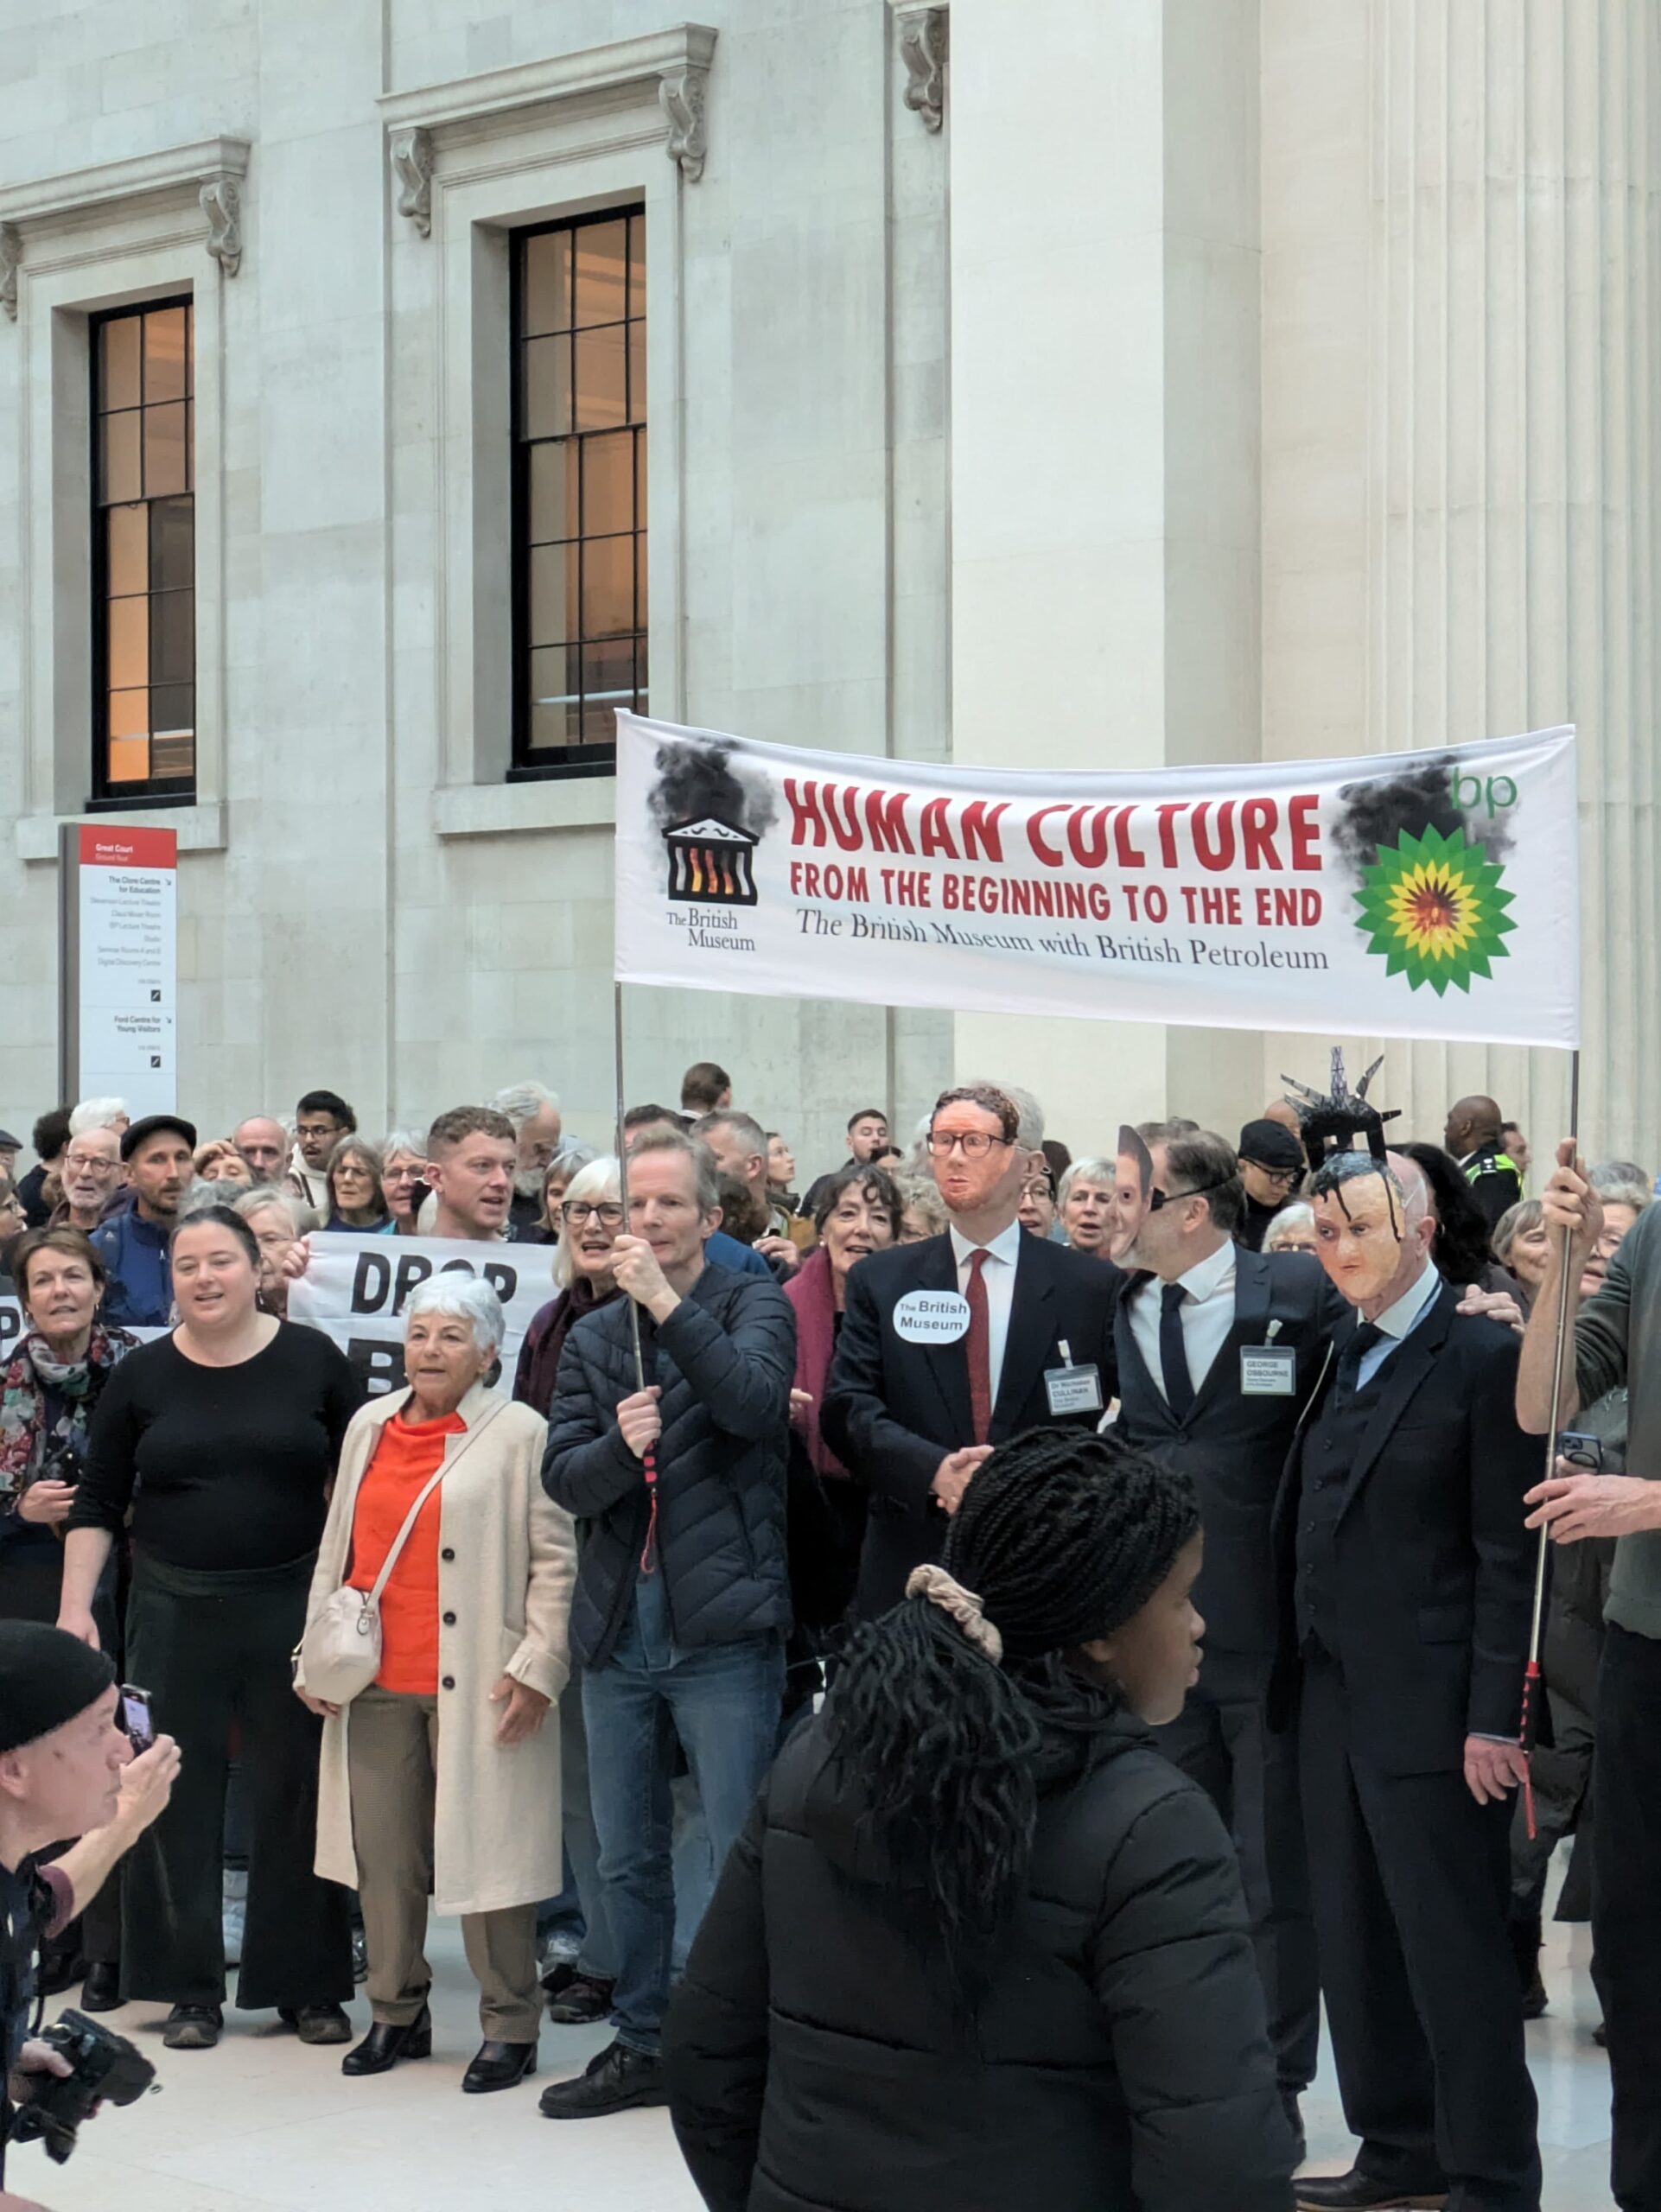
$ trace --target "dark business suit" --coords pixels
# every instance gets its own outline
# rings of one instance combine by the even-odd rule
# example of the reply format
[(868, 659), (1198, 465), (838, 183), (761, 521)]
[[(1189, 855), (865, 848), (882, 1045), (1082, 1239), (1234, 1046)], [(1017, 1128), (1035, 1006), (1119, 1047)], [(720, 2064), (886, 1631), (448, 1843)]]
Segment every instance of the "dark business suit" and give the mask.
[[(862, 1558), (857, 1605), (862, 1618), (875, 1618), (900, 1601), (913, 1568), (939, 1559), (948, 1522), (931, 1489), (942, 1458), (974, 1443), (965, 1342), (928, 1344), (902, 1340), (893, 1324), (895, 1305), (912, 1290), (958, 1291), (958, 1282), (951, 1237), (945, 1235), (868, 1255), (848, 1274), (845, 1312), (822, 1408), (821, 1433), (851, 1474), (870, 1490), (870, 1509)], [(1062, 1364), (1058, 1343), (1066, 1341), (1075, 1366), (1096, 1365), (1100, 1371), (1104, 1408), (1114, 1395), (1113, 1313), (1123, 1279), (1117, 1268), (1023, 1232), (1020, 1243), (1004, 1357), (987, 1440), (991, 1445), (1051, 1422), (1044, 1371)], [(1100, 1412), (1071, 1415), (1069, 1424), (1093, 1431)]]
[(1524, 1529), (1524, 1493), (1538, 1475), (1538, 1446), (1518, 1430), (1513, 1408), (1519, 1339), (1499, 1323), (1456, 1314), (1458, 1292), (1447, 1285), (1364, 1388), (1346, 1376), (1343, 1333), (1289, 1460), (1274, 1521), (1282, 1603), (1280, 1698), (1294, 1669), (1301, 1673), (1300, 1756), (1321, 1976), (1345, 2109), (1365, 2171), (1421, 2191), (1444, 2177), (1451, 2212), (1537, 2212), (1540, 2171), (1516, 1979), (1505, 1926), (1511, 1802), (1478, 1806), (1462, 1777), (1467, 1735), (1518, 1736), (1531, 1602), (1533, 1548)]
[[(1347, 1325), (1350, 1310), (1311, 1256), (1236, 1252), (1233, 1325), (1183, 1418), (1177, 1417), (1146, 1363), (1130, 1319), (1136, 1296), (1160, 1298), (1158, 1280), (1126, 1288), (1115, 1325), (1121, 1410), (1114, 1433), (1193, 1480), (1205, 1534), (1205, 1565), (1193, 1596), (1206, 1624), (1201, 1676), (1180, 1719), (1154, 1732), (1168, 1754), (1209, 1792), (1236, 1839), (1282, 2090), (1295, 2095), (1313, 2079), (1319, 2044), (1319, 1986), (1294, 1732), (1270, 1730), (1265, 1708), (1279, 1635), (1271, 1526), (1276, 1496), (1298, 1421), (1317, 1384), (1333, 1331)], [(1295, 1355), (1295, 1389), (1289, 1396), (1244, 1395), (1240, 1353), (1271, 1342)]]

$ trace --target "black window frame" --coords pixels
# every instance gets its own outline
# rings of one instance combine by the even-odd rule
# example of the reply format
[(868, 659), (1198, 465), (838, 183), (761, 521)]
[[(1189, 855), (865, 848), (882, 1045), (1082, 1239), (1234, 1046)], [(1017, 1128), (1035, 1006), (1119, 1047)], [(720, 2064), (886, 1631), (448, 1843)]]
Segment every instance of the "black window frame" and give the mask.
[(109, 812), (189, 805), (196, 802), (200, 690), (195, 664), (196, 628), (194, 579), (192, 616), (193, 769), (190, 775), (115, 783), (109, 778), (109, 610), (106, 512), (99, 496), (101, 458), (100, 359), (103, 328), (112, 323), (178, 308), (188, 310), (187, 355), (190, 464), (188, 495), (191, 501), (193, 558), (195, 542), (196, 474), (194, 454), (196, 406), (194, 352), (196, 329), (194, 293), (187, 290), (88, 315), (89, 463), (92, 651), (90, 786), (84, 811)]
[[(506, 781), (513, 783), (614, 776), (616, 766), (615, 739), (563, 747), (556, 757), (531, 748), (530, 530), (531, 455), (535, 443), (568, 442), (576, 445), (587, 437), (611, 435), (620, 426), (633, 429), (649, 456), (650, 412), (606, 430), (570, 431), (565, 440), (529, 441), (523, 435), (524, 411), (521, 328), (526, 246), (535, 238), (633, 219), (645, 222), (645, 200), (630, 200), (582, 213), (517, 227), (510, 233), (508, 339), (509, 371), (511, 630), (511, 739)], [(647, 270), (646, 315), (635, 318), (625, 294), (624, 331), (636, 320), (650, 323), (651, 285)], [(570, 543), (583, 544), (580, 467), (576, 537)], [(646, 712), (648, 694), (635, 688), (636, 711)], [(634, 633), (644, 649), (649, 642), (649, 613), (646, 626)], [(649, 516), (646, 526), (632, 533), (650, 546)]]

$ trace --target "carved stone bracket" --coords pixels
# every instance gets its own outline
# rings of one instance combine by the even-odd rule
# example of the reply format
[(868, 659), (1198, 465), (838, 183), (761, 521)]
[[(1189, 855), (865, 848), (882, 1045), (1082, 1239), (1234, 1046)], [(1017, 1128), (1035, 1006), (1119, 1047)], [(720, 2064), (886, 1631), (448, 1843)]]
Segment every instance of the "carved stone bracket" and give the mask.
[(703, 175), (707, 150), (706, 117), (707, 67), (690, 63), (664, 74), (659, 84), (659, 101), (671, 125), (666, 151), (688, 182), (697, 182)]
[(434, 149), (431, 131), (422, 126), (407, 126), (392, 130), (390, 140), (390, 157), (398, 188), (398, 213), (412, 220), (418, 233), (423, 238), (431, 235), (431, 187), (434, 162)]
[(944, 115), (948, 39), (949, 8), (942, 4), (904, 8), (897, 10), (901, 54), (908, 75), (904, 94), (906, 106), (919, 115), (927, 130), (935, 134), (941, 130)]
[(236, 177), (227, 175), (209, 179), (200, 188), (200, 204), (209, 225), (206, 248), (210, 257), (219, 262), (226, 277), (234, 277), (239, 272), (242, 253), (240, 219), (240, 189)]
[(10, 319), (16, 321), (17, 315), (17, 273), (22, 251), (21, 233), (13, 223), (0, 224), (0, 303)]

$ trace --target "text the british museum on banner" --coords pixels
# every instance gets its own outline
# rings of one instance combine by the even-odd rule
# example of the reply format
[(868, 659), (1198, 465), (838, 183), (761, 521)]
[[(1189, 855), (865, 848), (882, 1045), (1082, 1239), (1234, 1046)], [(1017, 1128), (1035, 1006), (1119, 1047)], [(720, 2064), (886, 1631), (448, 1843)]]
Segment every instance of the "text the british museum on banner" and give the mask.
[(1575, 1046), (1579, 1041), (1578, 837), (1573, 729), (1561, 728), (1421, 753), (1323, 762), (1267, 762), (1098, 776), (1043, 773), (805, 751), (619, 715), (616, 973), (618, 979), (674, 987), (932, 1007)]

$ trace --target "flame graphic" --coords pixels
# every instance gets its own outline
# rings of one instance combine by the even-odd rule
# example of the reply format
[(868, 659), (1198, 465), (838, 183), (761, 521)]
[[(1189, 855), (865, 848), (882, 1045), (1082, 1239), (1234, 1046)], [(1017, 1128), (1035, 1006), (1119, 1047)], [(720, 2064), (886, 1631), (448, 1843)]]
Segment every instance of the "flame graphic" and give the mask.
[(690, 855), (691, 874), (691, 890), (694, 896), (699, 895), (703, 888), (702, 873), (699, 863), (700, 857), (697, 849), (691, 849)]

